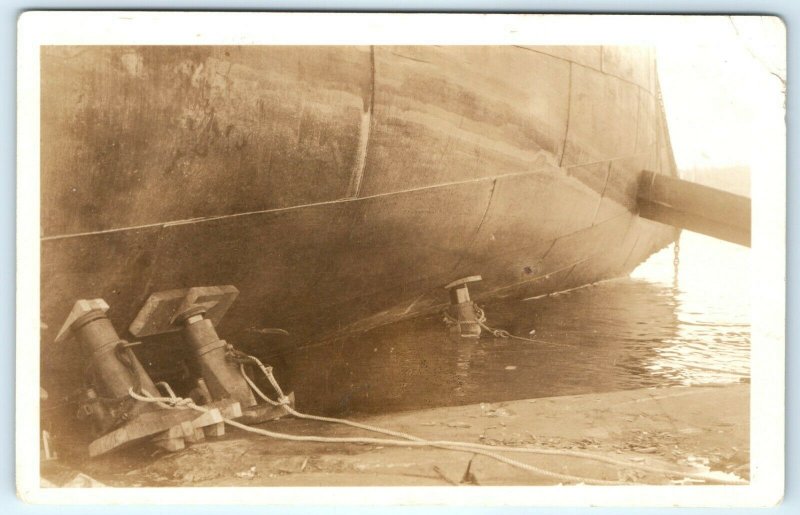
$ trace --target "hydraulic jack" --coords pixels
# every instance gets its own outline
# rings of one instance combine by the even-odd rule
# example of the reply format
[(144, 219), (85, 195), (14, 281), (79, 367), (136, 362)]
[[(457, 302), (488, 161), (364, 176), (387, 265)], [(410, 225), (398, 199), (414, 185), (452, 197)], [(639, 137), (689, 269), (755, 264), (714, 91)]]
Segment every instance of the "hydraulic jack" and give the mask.
[(87, 384), (79, 403), (78, 417), (91, 420), (95, 435), (101, 435), (90, 443), (88, 450), (91, 457), (97, 456), (139, 440), (149, 437), (158, 438), (175, 426), (187, 423), (195, 430), (203, 425), (191, 425), (199, 416), (196, 411), (166, 409), (153, 403), (136, 400), (130, 395), (131, 391), (141, 395), (160, 396), (157, 388), (131, 349), (134, 344), (120, 339), (106, 313), (110, 306), (102, 299), (77, 301), (56, 337), (56, 343), (61, 343), (73, 338), (81, 344), (83, 355), (89, 361)]
[(215, 327), (238, 295), (238, 289), (229, 285), (225, 286), (199, 287), (158, 292), (151, 295), (132, 323), (129, 329), (134, 336), (141, 337), (180, 331), (191, 351), (200, 374), (197, 380), (197, 390), (201, 392), (201, 397), (207, 397), (212, 401), (233, 400), (240, 403), (242, 411), (241, 423), (258, 423), (278, 418), (286, 413), (281, 407), (257, 403), (252, 391), (240, 370), (240, 363), (236, 358), (233, 346), (219, 338)]

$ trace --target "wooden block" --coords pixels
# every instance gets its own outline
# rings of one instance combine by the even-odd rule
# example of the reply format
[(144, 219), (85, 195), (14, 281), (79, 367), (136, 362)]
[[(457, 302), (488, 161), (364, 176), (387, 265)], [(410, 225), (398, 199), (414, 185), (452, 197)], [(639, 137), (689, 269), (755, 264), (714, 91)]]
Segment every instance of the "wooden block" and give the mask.
[(183, 424), (178, 424), (163, 432), (155, 436), (152, 441), (157, 446), (171, 452), (174, 452), (185, 448), (185, 442), (184, 438), (185, 434), (185, 429)]
[(222, 437), (225, 433), (225, 426), (224, 422), (215, 424), (209, 425), (202, 428), (206, 437)]
[(194, 436), (194, 427), (191, 421), (185, 421), (180, 424), (181, 430), (183, 434), (184, 438), (190, 438)]
[(160, 433), (154, 436), (153, 440), (158, 441), (166, 439), (179, 438), (183, 438), (185, 434), (184, 428), (180, 423), (171, 427), (167, 430)]
[(133, 443), (141, 439), (163, 432), (180, 423), (187, 420), (191, 421), (197, 417), (198, 412), (190, 409), (162, 409), (141, 414), (125, 425), (93, 441), (89, 446), (89, 454), (91, 458)]
[(223, 417), (219, 408), (213, 408), (194, 419), (191, 423), (195, 428), (200, 428), (206, 426), (223, 422)]
[(183, 438), (171, 438), (155, 441), (155, 445), (169, 452), (176, 452), (185, 449), (186, 446)]
[(189, 443), (196, 443), (203, 440), (205, 436), (203, 431), (201, 427), (196, 427), (192, 421), (186, 421), (181, 424), (183, 429), (185, 441)]
[(225, 434), (223, 416), (219, 408), (213, 408), (191, 422), (195, 431), (200, 434), (200, 440), (206, 436), (213, 437), (221, 436)]
[(220, 421), (203, 427), (203, 431), (207, 437), (222, 437), (225, 433), (225, 424), (222, 419), (235, 419), (242, 416), (242, 411), (240, 403), (228, 400), (213, 402), (207, 406), (215, 406), (222, 417)]
[(234, 419), (238, 418), (242, 416), (242, 411), (240, 403), (236, 402), (231, 403), (219, 408), (223, 418), (228, 419)]

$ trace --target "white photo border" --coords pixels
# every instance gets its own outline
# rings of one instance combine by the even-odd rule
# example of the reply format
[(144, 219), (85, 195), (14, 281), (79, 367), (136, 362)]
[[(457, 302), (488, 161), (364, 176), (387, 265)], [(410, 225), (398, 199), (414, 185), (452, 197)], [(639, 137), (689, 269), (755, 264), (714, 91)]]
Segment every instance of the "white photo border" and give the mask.
[(39, 403), (40, 175), (39, 160), (40, 87), (39, 62), (41, 45), (329, 45), (450, 44), (454, 45), (561, 44), (614, 44), (649, 45), (668, 40), (678, 44), (710, 43), (698, 28), (701, 16), (605, 15), (405, 14), (192, 12), (44, 12), (25, 12), (18, 21), (17, 295), (16, 464), (18, 495), (24, 500), (37, 503), (119, 504), (124, 503), (195, 504), (279, 504), (426, 505), (657, 506), (761, 506), (779, 503), (784, 489), (786, 205), (786, 137), (766, 141), (770, 170), (752, 174), (753, 241), (751, 283), (752, 298), (751, 475), (749, 486), (589, 486), (461, 487), (455, 497), (453, 487), (405, 487), (225, 488), (224, 498), (218, 488), (192, 488), (188, 497), (185, 488), (115, 488), (85, 489), (41, 488), (39, 470)]

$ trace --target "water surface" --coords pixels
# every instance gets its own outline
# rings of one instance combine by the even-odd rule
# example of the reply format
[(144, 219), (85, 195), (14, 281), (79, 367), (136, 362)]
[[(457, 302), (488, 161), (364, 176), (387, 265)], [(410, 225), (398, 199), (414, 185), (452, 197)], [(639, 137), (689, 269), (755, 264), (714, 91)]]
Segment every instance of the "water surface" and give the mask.
[(273, 364), (296, 394), (299, 408), (310, 412), (336, 414), (386, 412), (440, 406), (677, 385), (749, 381), (750, 338), (748, 269), (749, 249), (685, 231), (681, 237), (677, 264), (673, 245), (652, 256), (627, 278), (615, 279), (563, 293), (520, 301), (500, 301), (484, 305), (489, 324), (532, 339), (536, 342), (486, 337), (476, 341), (449, 337), (439, 315), (418, 318), (316, 346), (284, 352)]

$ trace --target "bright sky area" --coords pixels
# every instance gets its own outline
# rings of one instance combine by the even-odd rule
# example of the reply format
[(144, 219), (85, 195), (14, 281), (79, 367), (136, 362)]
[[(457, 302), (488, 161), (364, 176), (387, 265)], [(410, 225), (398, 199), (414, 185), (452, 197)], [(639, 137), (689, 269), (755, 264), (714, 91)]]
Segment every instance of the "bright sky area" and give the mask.
[(715, 17), (672, 18), (674, 37), (659, 37), (657, 44), (659, 74), (675, 157), (680, 169), (747, 165), (755, 175), (759, 169), (780, 166), (785, 151), (784, 100), (786, 70), (785, 29), (780, 20), (774, 17)]

